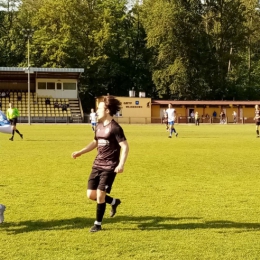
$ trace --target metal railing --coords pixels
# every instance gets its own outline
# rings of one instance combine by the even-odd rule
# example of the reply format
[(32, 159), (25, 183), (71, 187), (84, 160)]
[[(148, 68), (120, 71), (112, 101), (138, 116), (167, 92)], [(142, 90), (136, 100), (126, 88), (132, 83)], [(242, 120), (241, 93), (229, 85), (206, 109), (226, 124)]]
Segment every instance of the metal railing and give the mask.
[[(33, 116), (30, 118), (30, 122), (33, 123), (67, 123), (65, 124), (73, 123), (71, 117), (67, 116), (68, 117), (57, 117), (39, 116)], [(28, 117), (22, 116), (21, 115), (18, 119), (18, 123), (28, 123)]]
[[(86, 113), (82, 119), (80, 113), (75, 117), (61, 117), (35, 116), (31, 117), (31, 123), (68, 123), (66, 124), (73, 123), (89, 123), (89, 117)], [(254, 117), (243, 117), (237, 118), (236, 123), (232, 117), (226, 117), (223, 119), (219, 117), (201, 117), (199, 123), (202, 124), (206, 123), (207, 124), (236, 124), (234, 123), (240, 124), (255, 123)], [(162, 118), (158, 117), (116, 117), (115, 115), (114, 120), (120, 124), (164, 124)], [(195, 124), (195, 119), (190, 117), (184, 116), (178, 116), (175, 122), (177, 124)], [(20, 116), (18, 119), (18, 123), (28, 123), (28, 117)]]

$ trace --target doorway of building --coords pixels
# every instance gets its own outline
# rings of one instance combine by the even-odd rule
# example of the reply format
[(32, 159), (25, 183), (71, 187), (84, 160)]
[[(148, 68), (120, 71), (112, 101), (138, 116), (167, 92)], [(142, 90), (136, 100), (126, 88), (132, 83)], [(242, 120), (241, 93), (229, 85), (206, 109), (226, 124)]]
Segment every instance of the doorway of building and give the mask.
[(194, 115), (195, 111), (194, 113), (194, 108), (188, 108), (187, 110), (188, 112), (188, 116), (187, 114), (188, 118), (188, 122), (191, 123), (195, 123), (195, 118), (194, 120), (195, 113)]

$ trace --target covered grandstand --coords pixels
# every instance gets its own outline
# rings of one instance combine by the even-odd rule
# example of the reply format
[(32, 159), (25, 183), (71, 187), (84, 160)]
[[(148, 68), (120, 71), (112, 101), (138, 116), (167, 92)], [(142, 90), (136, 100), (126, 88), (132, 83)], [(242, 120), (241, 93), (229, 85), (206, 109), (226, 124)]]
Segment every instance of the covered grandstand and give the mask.
[(65, 123), (72, 122), (82, 122), (83, 118), (83, 112), (78, 94), (78, 85), (80, 76), (84, 69), (80, 68), (30, 68), (29, 73), (27, 67), (26, 69), (17, 67), (0, 67), (0, 94), (1, 110), (5, 112), (8, 107), (9, 102), (13, 102), (14, 106), (18, 108), (21, 115), (19, 119), (20, 122), (29, 122), (29, 118), (32, 123), (49, 123), (61, 122)]

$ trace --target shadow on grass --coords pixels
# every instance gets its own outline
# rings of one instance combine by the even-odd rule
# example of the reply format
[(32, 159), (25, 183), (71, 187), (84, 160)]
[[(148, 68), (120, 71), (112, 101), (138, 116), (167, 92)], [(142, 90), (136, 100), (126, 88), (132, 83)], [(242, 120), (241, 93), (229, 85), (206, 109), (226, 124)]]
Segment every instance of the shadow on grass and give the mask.
[(39, 231), (50, 230), (61, 230), (78, 229), (82, 229), (88, 227), (93, 224), (94, 220), (93, 219), (81, 218), (72, 218), (72, 219), (50, 220), (30, 220), (18, 222), (5, 222), (0, 225), (0, 232), (2, 230), (1, 229), (7, 231), (8, 233), (17, 234), (29, 232)]
[[(103, 224), (110, 223), (117, 223), (126, 224), (125, 228), (120, 225), (120, 229), (125, 230), (162, 230), (184, 230), (207, 229), (239, 229), (235, 232), (260, 231), (260, 223), (243, 223), (230, 221), (226, 220), (206, 221), (204, 222), (201, 218), (195, 217), (182, 217), (178, 218), (168, 217), (162, 217), (146, 216), (140, 217), (120, 216), (115, 218), (104, 218)], [(80, 229), (89, 228), (93, 225), (94, 219), (84, 218), (71, 218), (73, 219), (51, 220), (32, 220), (17, 222), (6, 222), (0, 225), (0, 231), (4, 229), (7, 233), (14, 234), (18, 234), (22, 233), (49, 230), (61, 230)], [(181, 222), (187, 222), (185, 223), (179, 223)]]
[(187, 136), (179, 137), (178, 135), (178, 139), (182, 138), (183, 139), (191, 138), (194, 139), (194, 138), (199, 139), (197, 138), (206, 139), (212, 139), (221, 138), (216, 136), (211, 137), (213, 136), (209, 137), (207, 137), (201, 136), (202, 137), (198, 136), (194, 137), (195, 136)]
[[(150, 221), (145, 222), (137, 223), (139, 229), (144, 230), (150, 230), (159, 229), (170, 230), (174, 229), (179, 230), (185, 230), (206, 229), (237, 229), (241, 230), (238, 232), (253, 231), (260, 231), (260, 223), (248, 223), (236, 222), (225, 220), (207, 221), (203, 221), (203, 220), (191, 222), (183, 223), (166, 223), (171, 221), (171, 219), (164, 218), (158, 217), (159, 218), (150, 219)], [(195, 218), (198, 219), (200, 218)]]
[(58, 140), (56, 139), (44, 140), (40, 139), (42, 140), (36, 139), (26, 139), (27, 142), (75, 142), (75, 140), (71, 140), (73, 139), (69, 140), (59, 139)]

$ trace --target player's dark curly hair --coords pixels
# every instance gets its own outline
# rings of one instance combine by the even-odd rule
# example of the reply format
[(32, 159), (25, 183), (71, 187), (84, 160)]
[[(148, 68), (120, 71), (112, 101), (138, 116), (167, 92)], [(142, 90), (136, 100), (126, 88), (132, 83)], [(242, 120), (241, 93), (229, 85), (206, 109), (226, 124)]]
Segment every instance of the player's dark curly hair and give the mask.
[(108, 113), (112, 116), (116, 114), (117, 112), (121, 110), (121, 102), (113, 96), (109, 95), (104, 97), (103, 101), (105, 104), (105, 108), (109, 109), (110, 112)]

